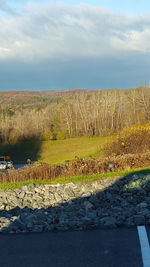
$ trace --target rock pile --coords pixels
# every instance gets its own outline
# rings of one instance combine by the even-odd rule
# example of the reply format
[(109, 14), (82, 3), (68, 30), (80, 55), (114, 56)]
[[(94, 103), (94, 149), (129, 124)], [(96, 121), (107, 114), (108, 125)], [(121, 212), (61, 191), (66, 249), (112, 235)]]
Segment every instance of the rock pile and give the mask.
[(72, 183), (52, 185), (30, 185), (11, 191), (0, 191), (0, 231), (12, 233), (31, 232), (54, 231), (79, 230), (99, 228), (114, 228), (122, 226), (129, 226), (146, 224), (150, 224), (150, 186), (149, 182), (150, 178), (150, 173), (145, 176), (139, 176), (135, 175), (122, 178), (109, 178), (101, 179), (90, 184), (76, 184)]

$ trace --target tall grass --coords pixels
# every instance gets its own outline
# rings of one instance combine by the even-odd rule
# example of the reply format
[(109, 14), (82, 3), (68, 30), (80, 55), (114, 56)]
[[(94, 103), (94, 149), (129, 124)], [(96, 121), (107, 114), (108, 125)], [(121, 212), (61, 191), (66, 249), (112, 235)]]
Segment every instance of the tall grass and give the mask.
[(148, 152), (144, 154), (137, 154), (133, 155), (133, 154), (126, 156), (111, 157), (104, 158), (100, 160), (92, 159), (88, 160), (84, 159), (80, 159), (75, 162), (69, 162), (59, 165), (51, 165), (44, 163), (39, 164), (34, 164), (29, 167), (29, 165), (19, 170), (10, 170), (5, 173), (0, 173), (0, 183), (7, 182), (17, 182), (31, 180), (51, 180), (55, 179), (59, 177), (68, 177), (72, 176), (92, 174), (101, 173), (106, 173), (112, 171), (116, 171), (128, 169), (129, 170), (135, 168), (146, 167), (150, 167), (150, 152)]

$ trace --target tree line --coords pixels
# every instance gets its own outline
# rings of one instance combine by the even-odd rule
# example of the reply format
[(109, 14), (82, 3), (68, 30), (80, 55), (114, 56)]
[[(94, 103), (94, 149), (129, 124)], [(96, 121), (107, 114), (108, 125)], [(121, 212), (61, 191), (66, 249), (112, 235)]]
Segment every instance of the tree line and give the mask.
[(9, 112), (4, 112), (3, 105), (1, 105), (0, 114), (0, 139), (1, 143), (14, 143), (21, 139), (30, 138), (30, 136), (38, 136), (41, 140), (61, 139), (79, 136), (107, 136), (115, 133), (124, 128), (136, 125), (142, 125), (150, 121), (150, 88), (140, 87), (139, 88), (123, 90), (115, 90), (111, 89), (107, 90), (82, 91), (75, 92), (72, 94), (68, 94), (62, 95), (60, 100), (57, 102), (49, 101), (43, 105), (36, 107), (36, 105), (29, 109), (27, 106), (14, 110), (9, 110)]

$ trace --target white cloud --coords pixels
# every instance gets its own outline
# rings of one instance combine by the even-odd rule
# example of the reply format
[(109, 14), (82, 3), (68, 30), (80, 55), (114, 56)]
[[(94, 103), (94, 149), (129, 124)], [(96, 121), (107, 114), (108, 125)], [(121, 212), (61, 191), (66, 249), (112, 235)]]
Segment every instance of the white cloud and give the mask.
[[(102, 8), (85, 5), (68, 6), (63, 4), (50, 4), (46, 5), (34, 4), (29, 3), (19, 15), (12, 15), (0, 19), (0, 59), (33, 60), (50, 59), (54, 60), (67, 59), (65, 60), (88, 58), (100, 58), (103, 56), (109, 56), (124, 52), (132, 51), (150, 53), (150, 15), (137, 16), (133, 16), (125, 14), (120, 14), (114, 13)], [(1, 0), (0, 5), (3, 6), (3, 1)]]

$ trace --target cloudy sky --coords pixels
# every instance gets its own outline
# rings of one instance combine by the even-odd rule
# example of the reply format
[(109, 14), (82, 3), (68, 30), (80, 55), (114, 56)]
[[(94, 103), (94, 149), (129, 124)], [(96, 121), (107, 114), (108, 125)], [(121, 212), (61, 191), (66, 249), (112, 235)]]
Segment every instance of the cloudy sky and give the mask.
[(0, 90), (31, 90), (72, 89), (83, 88), (92, 89), (115, 88), (126, 88), (139, 86), (143, 84), (150, 85), (150, 0), (128, 0), (124, 1), (116, 0), (63, 0), (0, 0)]

